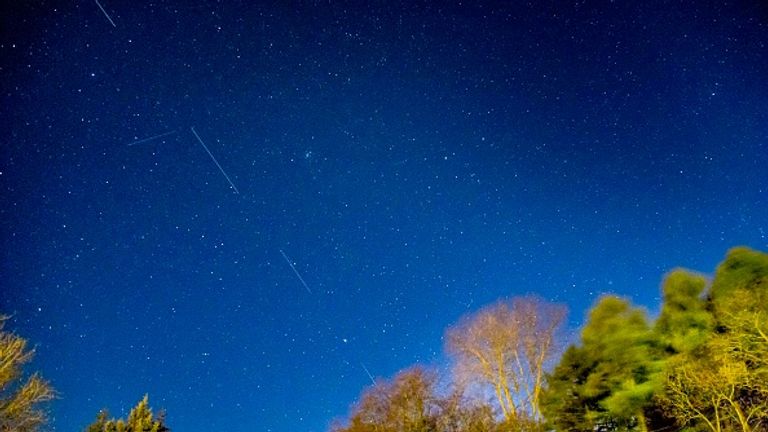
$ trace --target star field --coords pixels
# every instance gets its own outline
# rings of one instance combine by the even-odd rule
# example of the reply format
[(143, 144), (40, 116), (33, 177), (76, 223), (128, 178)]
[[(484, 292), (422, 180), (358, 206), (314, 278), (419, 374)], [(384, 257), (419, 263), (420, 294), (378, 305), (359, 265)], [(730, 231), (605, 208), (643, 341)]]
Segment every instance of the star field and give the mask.
[(103, 407), (120, 416), (148, 392), (153, 408), (165, 408), (173, 431), (322, 431), (352, 403), (372, 377), (387, 376), (415, 362), (444, 366), (442, 332), (463, 315), (501, 297), (533, 293), (568, 305), (573, 328), (600, 293), (616, 292), (652, 309), (658, 304), (660, 277), (675, 266), (711, 270), (732, 245), (768, 250), (768, 9), (760, 2), (370, 2), (104, 1), (9, 3), (0, 8), (0, 123), (4, 132), (0, 148), (0, 312), (14, 315), (8, 326), (38, 347), (32, 367), (50, 380), (62, 396), (51, 404), (54, 430), (82, 430)]

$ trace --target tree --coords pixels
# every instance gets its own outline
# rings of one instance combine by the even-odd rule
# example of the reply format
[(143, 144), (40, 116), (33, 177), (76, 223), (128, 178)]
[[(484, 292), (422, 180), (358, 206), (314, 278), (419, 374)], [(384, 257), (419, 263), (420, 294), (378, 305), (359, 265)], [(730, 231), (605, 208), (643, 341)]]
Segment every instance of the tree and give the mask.
[(652, 398), (659, 385), (661, 365), (657, 353), (656, 342), (643, 311), (630, 305), (628, 301), (615, 296), (603, 296), (590, 312), (588, 321), (582, 332), (580, 346), (571, 347), (552, 375), (548, 377), (547, 388), (543, 402), (548, 417), (560, 431), (574, 427), (578, 430), (607, 430), (626, 429), (648, 430), (646, 411), (652, 408)]
[(721, 342), (715, 339), (709, 343), (705, 350), (694, 357), (684, 356), (677, 360), (667, 376), (665, 392), (656, 399), (664, 410), (678, 421), (678, 425), (685, 426), (705, 425), (711, 432), (736, 431), (748, 432), (765, 430), (768, 411), (764, 390), (755, 380), (745, 363), (741, 362), (722, 350)]
[(476, 313), (463, 318), (458, 324), (447, 331), (446, 347), (454, 362), (454, 374), (456, 381), (470, 387), (491, 388), (505, 423), (519, 425), (540, 422), (542, 418), (539, 409), (539, 405), (545, 370), (549, 361), (558, 350), (557, 335), (566, 315), (565, 306), (548, 303), (535, 297), (514, 298), (511, 302), (499, 302)]
[(454, 388), (445, 396), (438, 395), (436, 391), (438, 374), (431, 370), (416, 366), (400, 372), (390, 381), (379, 381), (364, 391), (359, 401), (354, 406), (346, 426), (339, 422), (330, 429), (334, 432), (493, 432), (502, 429), (496, 429), (496, 423), (490, 406), (465, 397), (462, 391)]
[(553, 372), (546, 377), (546, 386), (542, 395), (541, 404), (541, 410), (547, 421), (549, 428), (560, 431), (581, 432), (591, 432), (595, 430), (595, 425), (588, 414), (600, 410), (599, 397), (586, 395), (584, 389), (585, 384), (596, 365), (595, 361), (582, 347), (570, 346), (565, 352)]
[(763, 253), (743, 247), (730, 249), (725, 260), (718, 267), (710, 292), (709, 298), (713, 305), (716, 313), (723, 308), (727, 309), (731, 295), (739, 291), (745, 291), (750, 294), (752, 306), (768, 311), (768, 254)]
[(714, 330), (714, 317), (707, 309), (707, 301), (702, 297), (708, 281), (703, 276), (697, 275), (681, 269), (676, 269), (668, 274), (662, 286), (663, 302), (661, 312), (655, 324), (655, 329), (663, 349), (669, 354), (685, 353), (690, 352), (702, 345)]
[(436, 404), (439, 407), (436, 424), (436, 431), (443, 432), (491, 432), (497, 430), (492, 408), (488, 405), (477, 400), (467, 398), (463, 391), (455, 387), (447, 397), (437, 399)]
[(335, 432), (425, 432), (434, 430), (436, 421), (435, 412), (437, 408), (434, 387), (436, 380), (436, 374), (420, 367), (413, 367), (399, 373), (390, 381), (380, 381), (365, 391), (360, 400), (354, 407), (347, 426), (336, 425), (331, 429)]
[(38, 431), (47, 421), (47, 415), (41, 404), (55, 398), (55, 392), (49, 383), (35, 373), (23, 381), (23, 366), (31, 361), (34, 355), (34, 350), (27, 348), (27, 340), (4, 330), (4, 326), (9, 316), (0, 315), (0, 432), (31, 432)]
[(661, 365), (655, 351), (655, 340), (643, 310), (632, 307), (628, 301), (614, 296), (607, 296), (602, 298), (591, 312), (589, 321), (583, 330), (582, 337), (584, 349), (596, 356), (596, 363), (585, 384), (585, 395), (599, 398), (599, 404), (604, 410), (604, 415), (596, 413), (596, 419), (615, 423), (621, 427), (637, 428), (642, 431), (647, 430), (645, 410), (649, 408), (652, 397), (659, 385), (658, 379)]
[(565, 308), (529, 298), (500, 302), (463, 318), (446, 332), (446, 349), (454, 360), (453, 387), (446, 397), (436, 396), (434, 376), (415, 369), (405, 371), (390, 382), (380, 382), (364, 394), (347, 427), (337, 427), (334, 432), (526, 432), (547, 430), (585, 432), (671, 430), (726, 432), (768, 432), (768, 255), (745, 248), (734, 248), (728, 254), (707, 291), (708, 281), (702, 276), (679, 268), (669, 273), (662, 284), (663, 302), (657, 322), (650, 323), (644, 310), (617, 296), (604, 296), (592, 307), (578, 343), (568, 347), (552, 372), (546, 375), (548, 360), (557, 349), (557, 330), (565, 314)]
[(768, 303), (768, 255), (744, 248), (737, 248), (730, 251), (724, 262), (719, 266), (708, 297), (707, 308), (713, 312), (717, 325), (707, 336), (706, 343), (697, 349), (677, 355), (670, 363), (667, 372), (665, 391), (657, 398), (659, 405), (682, 426), (702, 427), (714, 432), (725, 431), (763, 431), (768, 429)]
[(98, 413), (96, 419), (93, 423), (86, 427), (85, 432), (166, 432), (170, 430), (165, 424), (165, 416), (162, 411), (158, 415), (154, 415), (148, 403), (148, 395), (145, 395), (143, 399), (130, 411), (127, 421), (122, 419), (108, 419), (109, 415), (107, 411), (103, 410)]

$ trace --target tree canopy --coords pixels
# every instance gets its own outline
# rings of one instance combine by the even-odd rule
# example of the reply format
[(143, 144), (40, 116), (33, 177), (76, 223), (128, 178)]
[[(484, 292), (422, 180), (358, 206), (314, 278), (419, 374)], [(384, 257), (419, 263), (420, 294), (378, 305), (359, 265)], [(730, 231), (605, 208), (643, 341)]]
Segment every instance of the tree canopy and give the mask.
[(554, 430), (656, 430), (675, 429), (752, 432), (768, 430), (768, 255), (745, 248), (735, 248), (729, 252), (710, 283), (701, 275), (679, 269), (669, 272), (662, 285), (663, 301), (660, 314), (654, 323), (650, 323), (641, 311), (632, 307), (628, 301), (610, 296), (600, 300), (591, 311), (579, 344), (570, 347), (548, 379), (542, 405), (545, 416)]
[[(662, 304), (655, 320), (625, 297), (602, 295), (590, 310), (577, 340), (566, 347), (560, 330), (567, 308), (536, 297), (518, 297), (498, 302), (467, 315), (446, 331), (446, 350), (452, 366), (451, 373), (441, 375), (437, 370), (414, 365), (364, 390), (346, 420), (332, 425), (331, 432), (426, 432), (657, 431), (768, 432), (768, 254), (744, 248), (731, 249), (711, 278), (679, 268), (668, 273), (661, 284)], [(38, 432), (48, 420), (43, 404), (56, 396), (52, 386), (38, 374), (25, 375), (23, 369), (35, 355), (25, 339), (5, 330), (7, 316), (0, 316), (0, 432)], [(104, 409), (84, 432), (168, 432), (164, 412), (154, 414), (145, 395), (124, 419), (112, 419)]]
[[(561, 351), (564, 340), (557, 330), (564, 317), (564, 307), (526, 296), (498, 302), (466, 316), (446, 332), (446, 350), (453, 365), (446, 396), (435, 391), (435, 376), (420, 369), (408, 369), (389, 382), (382, 382), (363, 393), (346, 427), (337, 427), (336, 432), (477, 431), (668, 431), (768, 432), (768, 254), (740, 247), (729, 251), (711, 279), (689, 270), (674, 269), (665, 276), (661, 285), (662, 302), (658, 316), (653, 320), (644, 309), (634, 306), (629, 299), (611, 295), (602, 296), (591, 309), (577, 341)], [(547, 360), (562, 352), (553, 368)]]
[(559, 331), (566, 315), (566, 308), (561, 305), (552, 304), (535, 297), (520, 297), (507, 301), (501, 301), (464, 318), (446, 332), (446, 347), (454, 362), (454, 379), (463, 385), (492, 389), (496, 404), (507, 424), (537, 423), (542, 420), (539, 404), (547, 362), (559, 351)]
[(85, 432), (165, 432), (170, 430), (165, 424), (165, 416), (163, 412), (155, 416), (149, 406), (148, 395), (145, 396), (130, 412), (127, 420), (119, 419), (110, 419), (107, 410), (103, 410), (98, 413), (95, 421), (85, 428)]
[(34, 350), (28, 348), (27, 340), (4, 329), (8, 317), (0, 314), (0, 432), (34, 432), (40, 430), (47, 420), (47, 414), (42, 405), (55, 397), (55, 392), (50, 383), (43, 379), (39, 374), (35, 373), (25, 378), (23, 367), (33, 359)]

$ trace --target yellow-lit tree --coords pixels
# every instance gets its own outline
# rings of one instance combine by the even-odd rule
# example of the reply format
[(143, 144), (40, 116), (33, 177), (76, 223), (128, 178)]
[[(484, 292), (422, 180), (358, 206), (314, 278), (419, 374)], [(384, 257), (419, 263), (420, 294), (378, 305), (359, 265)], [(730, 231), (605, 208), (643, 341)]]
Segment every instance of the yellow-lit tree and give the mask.
[(86, 432), (165, 432), (171, 430), (165, 426), (165, 419), (164, 412), (154, 416), (148, 402), (148, 397), (146, 394), (143, 399), (131, 410), (127, 420), (119, 419), (110, 419), (106, 410), (102, 410), (97, 416), (96, 420), (85, 429)]
[(399, 373), (390, 381), (379, 381), (362, 394), (360, 401), (355, 405), (347, 426), (337, 425), (331, 429), (335, 432), (425, 432), (433, 430), (435, 420), (432, 414), (436, 408), (434, 392), (434, 388), (436, 377), (432, 372), (420, 367), (413, 367)]
[[(704, 424), (711, 432), (731, 431), (752, 432), (768, 430), (768, 391), (764, 367), (767, 357), (756, 357), (758, 350), (740, 351), (744, 346), (740, 338), (723, 335), (714, 337), (701, 349), (689, 356), (682, 356), (675, 361), (667, 376), (666, 391), (658, 397), (659, 404), (682, 426), (693, 424)], [(749, 358), (759, 359), (764, 365), (756, 368)], [(765, 355), (766, 347), (760, 347), (761, 355)], [(768, 339), (762, 342), (768, 346)]]
[(727, 431), (751, 432), (768, 430), (768, 255), (744, 248), (736, 248), (731, 250), (723, 263), (719, 266), (708, 297), (708, 309), (713, 312), (717, 324), (703, 346), (690, 352), (683, 352), (672, 359), (667, 369), (667, 379), (664, 393), (658, 396), (659, 405), (682, 426), (702, 426), (714, 432)]
[(54, 398), (55, 393), (51, 385), (38, 374), (33, 374), (24, 381), (23, 366), (31, 361), (34, 355), (34, 350), (27, 348), (27, 340), (10, 332), (4, 331), (4, 325), (9, 317), (0, 315), (0, 432), (32, 432), (40, 430), (47, 420), (46, 411), (42, 408), (42, 404)]
[(449, 392), (447, 396), (439, 396), (436, 390), (438, 377), (434, 371), (418, 366), (414, 366), (398, 373), (392, 380), (378, 380), (375, 384), (364, 391), (360, 399), (354, 406), (346, 424), (338, 423), (331, 428), (332, 432), (489, 432), (497, 431), (493, 414), (490, 406), (468, 400), (457, 390)]
[(491, 388), (506, 424), (519, 426), (524, 423), (537, 423), (542, 420), (539, 405), (545, 371), (549, 360), (559, 351), (560, 343), (557, 334), (567, 313), (564, 306), (546, 302), (536, 297), (521, 297), (508, 301), (502, 301), (464, 318), (455, 326), (447, 330), (446, 345), (448, 353), (453, 357), (455, 380), (462, 385)]

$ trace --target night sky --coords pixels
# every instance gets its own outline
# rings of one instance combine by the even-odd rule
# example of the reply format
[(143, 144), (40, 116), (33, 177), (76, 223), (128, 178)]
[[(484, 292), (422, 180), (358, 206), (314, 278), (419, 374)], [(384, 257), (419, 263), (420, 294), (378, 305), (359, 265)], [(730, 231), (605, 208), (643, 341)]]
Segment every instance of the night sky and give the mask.
[(3, 2), (0, 11), (0, 127), (0, 311), (14, 315), (7, 327), (29, 339), (39, 351), (31, 367), (50, 379), (62, 397), (50, 405), (56, 431), (79, 431), (104, 407), (121, 416), (147, 392), (153, 407), (167, 409), (169, 426), (176, 431), (324, 431), (332, 419), (343, 415), (370, 380), (364, 369), (384, 378), (416, 362), (444, 366), (442, 333), (461, 316), (501, 297), (533, 293), (568, 305), (573, 329), (600, 294), (613, 291), (655, 311), (662, 275), (678, 265), (710, 273), (729, 248), (740, 244), (768, 251), (768, 6), (762, 1), (564, 2), (374, 2), (128, 1), (74, 2)]

